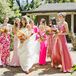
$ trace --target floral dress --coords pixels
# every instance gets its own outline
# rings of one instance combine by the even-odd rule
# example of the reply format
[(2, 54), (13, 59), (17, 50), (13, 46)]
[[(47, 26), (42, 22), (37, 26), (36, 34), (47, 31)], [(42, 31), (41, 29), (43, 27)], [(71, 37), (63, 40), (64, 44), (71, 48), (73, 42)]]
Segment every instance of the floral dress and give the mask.
[(8, 64), (8, 58), (10, 55), (10, 34), (4, 33), (3, 32), (0, 36), (0, 49), (1, 59), (2, 65), (4, 65)]

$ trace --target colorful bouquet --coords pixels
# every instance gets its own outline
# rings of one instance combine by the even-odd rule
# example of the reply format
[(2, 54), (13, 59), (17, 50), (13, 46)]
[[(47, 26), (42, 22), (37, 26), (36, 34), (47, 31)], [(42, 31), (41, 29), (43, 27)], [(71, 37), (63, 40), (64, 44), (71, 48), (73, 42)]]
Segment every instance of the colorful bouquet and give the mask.
[(60, 32), (59, 31), (58, 27), (56, 26), (58, 25), (53, 25), (52, 31), (56, 33)]
[(39, 42), (40, 42), (44, 41), (46, 37), (45, 33), (41, 34), (42, 33), (38, 32), (38, 38)]
[(7, 33), (8, 31), (8, 29), (4, 27), (2, 28), (0, 28), (0, 32), (3, 33)]
[(46, 35), (50, 35), (50, 32), (52, 31), (48, 30), (45, 32)]
[(20, 30), (18, 30), (17, 33), (18, 38), (19, 38), (22, 43), (27, 39), (27, 36)]
[(46, 25), (45, 32), (46, 35), (50, 35), (51, 31), (51, 29), (48, 25), (47, 27)]
[(52, 29), (53, 35), (54, 38), (59, 32), (59, 31), (58, 27), (54, 26)]

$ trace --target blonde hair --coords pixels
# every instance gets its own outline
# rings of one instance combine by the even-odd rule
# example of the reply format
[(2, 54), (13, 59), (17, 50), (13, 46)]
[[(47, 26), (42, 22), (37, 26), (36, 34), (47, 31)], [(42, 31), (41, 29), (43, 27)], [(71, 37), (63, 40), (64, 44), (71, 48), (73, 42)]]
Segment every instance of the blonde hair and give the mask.
[(58, 16), (63, 16), (64, 19), (66, 15), (66, 13), (64, 12), (60, 12), (59, 14), (58, 12)]

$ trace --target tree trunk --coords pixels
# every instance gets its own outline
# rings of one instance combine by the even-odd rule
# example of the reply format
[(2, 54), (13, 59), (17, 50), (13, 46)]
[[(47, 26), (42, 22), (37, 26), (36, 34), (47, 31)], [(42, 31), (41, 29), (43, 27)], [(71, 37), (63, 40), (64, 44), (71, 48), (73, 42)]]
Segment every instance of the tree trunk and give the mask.
[(22, 11), (21, 4), (20, 6), (20, 2), (21, 1), (17, 0), (16, 1), (19, 7), (20, 11)]

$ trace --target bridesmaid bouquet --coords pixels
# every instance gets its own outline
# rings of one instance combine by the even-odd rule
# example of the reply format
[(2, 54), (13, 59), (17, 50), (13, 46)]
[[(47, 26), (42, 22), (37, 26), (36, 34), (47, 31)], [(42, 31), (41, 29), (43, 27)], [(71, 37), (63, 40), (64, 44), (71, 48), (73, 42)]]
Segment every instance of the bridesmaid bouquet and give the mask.
[(56, 35), (59, 31), (58, 27), (54, 26), (52, 29), (52, 30)]
[(45, 34), (46, 33), (40, 34), (40, 32), (38, 33), (39, 37), (38, 38), (39, 42), (44, 41), (46, 37)]
[(51, 31), (51, 29), (48, 25), (47, 27), (46, 25), (45, 32), (46, 35), (50, 35)]
[(18, 38), (19, 38), (22, 43), (27, 39), (27, 35), (26, 37), (25, 35), (22, 31), (18, 30), (17, 33)]
[(8, 29), (3, 27), (4, 28), (0, 28), (0, 32), (3, 33), (7, 33), (8, 31)]
[(46, 35), (50, 35), (50, 32), (52, 31), (48, 30), (45, 32)]
[(59, 29), (55, 26), (56, 27), (52, 28), (53, 36), (54, 37), (59, 33)]

